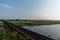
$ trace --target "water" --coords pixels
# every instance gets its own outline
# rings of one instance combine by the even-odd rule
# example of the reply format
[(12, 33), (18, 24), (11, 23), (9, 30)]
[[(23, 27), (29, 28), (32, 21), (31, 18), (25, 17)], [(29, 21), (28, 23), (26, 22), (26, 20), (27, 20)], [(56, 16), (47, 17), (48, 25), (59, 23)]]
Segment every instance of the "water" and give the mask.
[(4, 27), (0, 27), (0, 30), (4, 30)]
[(38, 33), (41, 34), (45, 35), (45, 36), (49, 37), (50, 34), (51, 36), (50, 37), (56, 40), (60, 40), (60, 24), (55, 24), (57, 25), (48, 25), (36, 26), (27, 26), (23, 27), (25, 28)]

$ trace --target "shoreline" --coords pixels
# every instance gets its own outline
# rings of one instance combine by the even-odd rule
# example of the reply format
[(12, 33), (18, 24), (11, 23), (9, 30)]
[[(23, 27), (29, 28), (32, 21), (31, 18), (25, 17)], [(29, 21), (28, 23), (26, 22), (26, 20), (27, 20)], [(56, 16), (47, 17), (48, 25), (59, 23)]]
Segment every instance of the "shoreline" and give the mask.
[[(35, 25), (16, 25), (19, 26), (37, 26), (48, 25), (58, 25), (56, 24), (39, 24), (41, 25), (37, 24)], [(0, 27), (4, 27), (4, 25), (0, 25)], [(3, 24), (3, 23), (2, 22), (2, 24)], [(14, 25), (15, 25), (15, 24), (14, 23)]]
[[(51, 25), (60, 24), (60, 21), (53, 21), (41, 20), (36, 20), (38, 21), (34, 20), (33, 21), (29, 20), (27, 21), (23, 20), (21, 21), (7, 21), (15, 25), (20, 26), (36, 26), (47, 25)], [(3, 27), (4, 26), (3, 22), (0, 22), (0, 27)]]

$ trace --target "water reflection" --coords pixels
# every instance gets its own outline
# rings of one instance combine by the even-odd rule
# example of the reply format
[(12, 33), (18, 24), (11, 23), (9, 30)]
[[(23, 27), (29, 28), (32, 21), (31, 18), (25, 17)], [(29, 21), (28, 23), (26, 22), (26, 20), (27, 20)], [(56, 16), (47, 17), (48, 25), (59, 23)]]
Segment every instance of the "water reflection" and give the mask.
[(33, 31), (44, 35), (55, 39), (58, 40), (60, 40), (60, 24), (55, 24), (57, 25), (48, 25), (36, 26), (25, 26), (24, 28), (28, 29)]

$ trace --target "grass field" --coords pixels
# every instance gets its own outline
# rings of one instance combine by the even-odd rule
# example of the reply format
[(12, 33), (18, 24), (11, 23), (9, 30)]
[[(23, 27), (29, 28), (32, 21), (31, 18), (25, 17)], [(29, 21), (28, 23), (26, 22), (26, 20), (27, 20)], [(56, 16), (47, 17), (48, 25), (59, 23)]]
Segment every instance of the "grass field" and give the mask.
[[(49, 20), (51, 21), (47, 20), (19, 20), (21, 21), (17, 20), (18, 21), (15, 20), (11, 21), (7, 21), (14, 24), (18, 26), (30, 26), (41, 25), (47, 25), (56, 24), (60, 24), (60, 21), (53, 21)], [(3, 23), (0, 23), (0, 27), (3, 27), (4, 26)]]
[(3, 23), (0, 23), (0, 27), (3, 27), (4, 26)]
[(29, 21), (23, 20), (25, 21), (8, 21), (18, 26), (30, 26), (41, 25), (47, 25), (56, 24), (60, 24), (60, 21), (54, 21), (42, 20), (29, 20), (31, 21), (27, 20)]
[(16, 36), (10, 35), (12, 34), (7, 33), (3, 30), (0, 30), (0, 40), (17, 40), (18, 37), (18, 40), (30, 40), (28, 38), (23, 36), (19, 34), (16, 34)]

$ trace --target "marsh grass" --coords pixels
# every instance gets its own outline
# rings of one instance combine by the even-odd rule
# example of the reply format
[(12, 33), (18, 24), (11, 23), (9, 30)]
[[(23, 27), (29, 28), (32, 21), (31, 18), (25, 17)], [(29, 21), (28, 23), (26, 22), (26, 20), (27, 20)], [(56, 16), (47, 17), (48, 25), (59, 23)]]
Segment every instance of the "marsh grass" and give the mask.
[(8, 33), (4, 30), (0, 30), (0, 40), (29, 40), (26, 36), (22, 36), (22, 35), (17, 33), (16, 36), (14, 36), (9, 33)]
[(60, 24), (60, 21), (54, 21), (42, 20), (35, 20), (31, 21), (33, 20), (29, 21), (30, 20), (26, 21), (25, 20), (23, 21), (7, 21), (14, 24), (18, 26), (30, 26), (41, 25), (47, 25), (56, 24)]

